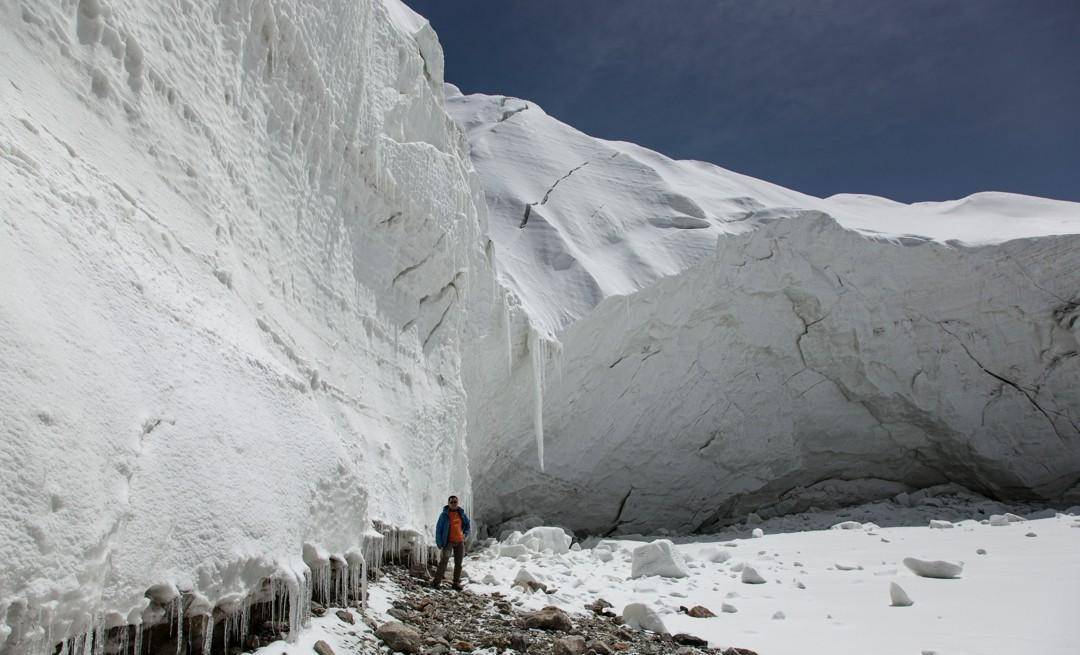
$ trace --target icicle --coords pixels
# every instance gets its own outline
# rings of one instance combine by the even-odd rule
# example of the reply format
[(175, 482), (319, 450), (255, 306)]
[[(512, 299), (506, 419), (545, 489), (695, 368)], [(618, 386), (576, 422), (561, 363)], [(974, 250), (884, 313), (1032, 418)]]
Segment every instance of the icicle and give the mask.
[(143, 627), (141, 622), (136, 625), (135, 631), (134, 642), (134, 650), (133, 655), (141, 655), (142, 651), (142, 640)]
[(214, 648), (214, 611), (211, 609), (211, 613), (206, 615), (206, 624), (203, 628), (203, 644), (202, 655), (210, 655)]
[(179, 595), (175, 598), (174, 602), (176, 606), (176, 633), (176, 655), (182, 655), (183, 651), (182, 645), (183, 641), (183, 595)]
[(92, 621), (87, 627), (83, 645), (83, 655), (96, 655), (93, 651), (94, 643), (93, 634), (95, 629)]
[(503, 319), (505, 334), (505, 341), (507, 374), (508, 378), (512, 377), (513, 359), (512, 330), (510, 310), (509, 303), (504, 301), (503, 305), (504, 311)]
[(535, 329), (530, 327), (529, 338), (529, 343), (533, 372), (534, 420), (534, 428), (540, 471), (544, 472), (543, 404), (544, 376), (544, 369), (546, 358), (546, 344), (542, 337), (537, 333)]
[[(69, 640), (66, 639), (61, 642), (60, 650), (58, 655), (69, 655)], [(122, 652), (121, 655), (126, 655), (126, 649), (125, 652)]]
[(368, 595), (367, 591), (368, 587), (368, 566), (365, 558), (361, 563), (361, 608), (362, 612), (367, 612), (367, 601)]

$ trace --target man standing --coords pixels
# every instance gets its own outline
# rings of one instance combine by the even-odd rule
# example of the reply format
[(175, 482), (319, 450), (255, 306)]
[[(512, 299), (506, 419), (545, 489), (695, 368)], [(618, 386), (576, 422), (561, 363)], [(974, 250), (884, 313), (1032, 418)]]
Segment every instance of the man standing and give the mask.
[(464, 510), (459, 507), (458, 497), (453, 495), (448, 498), (448, 503), (443, 509), (436, 526), (436, 544), (441, 552), (433, 587), (439, 588), (447, 567), (449, 557), (452, 550), (454, 557), (453, 587), (456, 591), (461, 589), (460, 581), (464, 551), (464, 543), (470, 531), (470, 521)]

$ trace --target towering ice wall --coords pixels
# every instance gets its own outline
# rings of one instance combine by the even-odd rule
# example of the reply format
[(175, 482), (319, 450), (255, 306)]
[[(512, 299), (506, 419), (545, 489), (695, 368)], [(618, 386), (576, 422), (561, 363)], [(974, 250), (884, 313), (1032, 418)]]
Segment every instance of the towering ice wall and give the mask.
[(181, 591), (187, 612), (226, 610), (269, 577), (300, 611), (306, 584), (325, 584), (329, 566), (358, 565), (363, 546), (374, 554), (382, 538), (371, 526), (424, 541), (448, 492), (470, 493), (460, 352), (472, 307), (483, 308), (496, 296), (483, 245), (483, 200), (468, 162), (463, 135), (442, 110), (442, 53), (428, 24), (394, 0), (233, 0), (154, 2), (130, 0), (0, 2), (0, 495), (0, 652), (46, 651), (63, 638), (124, 623), (154, 622)]
[[(592, 138), (551, 118), (532, 103), (500, 96), (463, 96), (449, 90), (448, 111), (467, 129), (473, 161), (484, 183), (498, 272), (511, 297), (509, 356), (487, 351), (486, 377), (469, 375), (471, 462), (478, 507), (489, 522), (545, 519), (594, 533), (705, 530), (756, 510), (762, 515), (875, 498), (951, 480), (997, 497), (1080, 498), (1080, 204), (988, 192), (953, 202), (906, 205), (868, 196), (815, 198), (699, 162), (674, 161), (635, 145)], [(492, 379), (508, 360), (511, 373)]]

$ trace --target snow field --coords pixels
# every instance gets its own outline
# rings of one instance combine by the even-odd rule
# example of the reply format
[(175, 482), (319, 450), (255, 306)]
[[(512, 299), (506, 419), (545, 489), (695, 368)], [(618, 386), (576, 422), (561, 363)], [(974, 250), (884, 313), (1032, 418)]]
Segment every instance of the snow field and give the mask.
[[(534, 552), (515, 558), (499, 558), (491, 548), (468, 566), (471, 581), (491, 574), (498, 584), (472, 584), (474, 592), (500, 590), (530, 608), (552, 603), (572, 612), (584, 612), (583, 605), (602, 597), (620, 610), (635, 602), (655, 610), (669, 632), (687, 632), (708, 639), (712, 647), (734, 645), (773, 655), (804, 653), (808, 643), (823, 652), (907, 654), (931, 650), (948, 655), (1017, 651), (1063, 654), (1074, 652), (1080, 628), (1072, 618), (1080, 604), (1080, 534), (1071, 528), (1078, 518), (1060, 514), (1002, 528), (964, 519), (951, 530), (932, 529), (928, 526), (830, 530), (767, 534), (760, 538), (710, 542), (708, 536), (681, 541), (677, 548), (687, 562), (689, 577), (680, 579), (660, 577), (631, 578), (633, 551), (647, 542), (619, 540), (560, 555)], [(901, 563), (908, 556), (964, 562), (962, 576), (949, 580), (917, 577)], [(511, 586), (514, 572), (523, 566), (556, 593), (527, 593)], [(680, 606), (704, 605), (718, 615), (714, 618), (697, 619), (678, 612)], [(744, 584), (738, 572), (753, 567), (766, 581), (762, 584)], [(731, 558), (718, 564), (711, 561), (718, 549), (731, 553)], [(899, 585), (913, 603), (904, 607), (893, 586)], [(614, 558), (596, 557), (613, 546)], [(1035, 539), (1024, 536), (1030, 530), (1039, 534)]]

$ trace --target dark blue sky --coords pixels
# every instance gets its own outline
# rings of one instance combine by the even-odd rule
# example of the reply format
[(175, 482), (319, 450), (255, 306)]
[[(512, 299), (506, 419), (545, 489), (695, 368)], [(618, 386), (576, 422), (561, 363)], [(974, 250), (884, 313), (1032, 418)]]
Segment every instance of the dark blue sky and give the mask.
[(548, 113), (594, 136), (635, 142), (676, 158), (700, 159), (819, 196), (842, 192), (872, 193), (906, 201), (949, 199), (984, 190), (1010, 191), (1080, 201), (1080, 0), (405, 0), (433, 23), (446, 52), (446, 78), (464, 91), (509, 94), (539, 103)]

